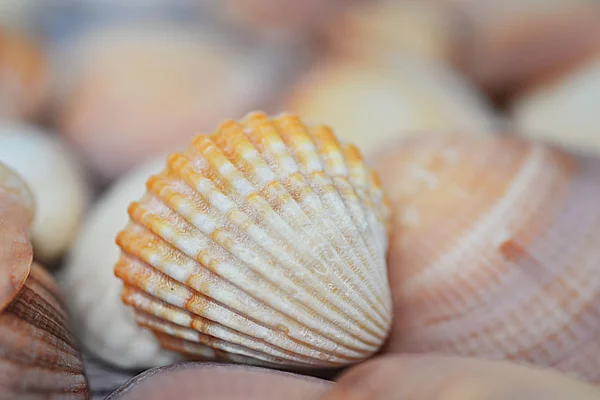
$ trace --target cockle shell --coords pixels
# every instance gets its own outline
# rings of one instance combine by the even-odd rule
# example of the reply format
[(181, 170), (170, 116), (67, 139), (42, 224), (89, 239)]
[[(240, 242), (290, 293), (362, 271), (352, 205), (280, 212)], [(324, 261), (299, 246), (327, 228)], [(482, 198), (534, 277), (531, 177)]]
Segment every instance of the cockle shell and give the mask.
[(290, 94), (287, 103), (287, 108), (312, 124), (329, 123), (340, 138), (356, 144), (367, 156), (374, 150), (394, 139), (429, 132), (463, 131), (468, 132), (491, 132), (498, 122), (486, 99), (471, 85), (448, 68), (423, 59), (408, 57), (402, 57), (386, 67), (359, 63), (346, 60), (332, 60), (315, 67)]
[(561, 79), (539, 87), (532, 91), (516, 99), (512, 105), (512, 114), (515, 130), (525, 137), (550, 141), (576, 150), (589, 151), (600, 153), (600, 130), (597, 105), (600, 104), (600, 57), (595, 60), (573, 71)]
[[(34, 117), (40, 111), (47, 93), (47, 76), (45, 56), (35, 43), (17, 33), (7, 31), (0, 27), (0, 117)], [(2, 12), (2, 6), (0, 6), (0, 15)]]
[(200, 391), (204, 400), (219, 400), (223, 399), (234, 400), (240, 399), (247, 400), (279, 400), (283, 398), (290, 400), (314, 400), (332, 386), (331, 382), (307, 376), (249, 366), (191, 362), (187, 362), (149, 370), (135, 377), (109, 396), (106, 400), (159, 400), (170, 398), (181, 400), (196, 400)]
[(32, 125), (15, 122), (3, 121), (0, 125), (0, 160), (16, 171), (26, 180), (36, 199), (36, 213), (32, 230), (32, 240), (35, 251), (36, 260), (51, 262), (62, 256), (71, 245), (89, 201), (90, 192), (86, 178), (81, 171), (81, 166), (72, 149), (51, 133)]
[(197, 357), (302, 369), (339, 367), (365, 360), (381, 347), (391, 323), (391, 302), (386, 271), (388, 207), (376, 177), (364, 164), (356, 146), (339, 143), (329, 128), (323, 126), (305, 127), (297, 117), (285, 115), (270, 119), (263, 113), (252, 113), (240, 122), (227, 121), (212, 135), (198, 135), (186, 151), (170, 155), (165, 171), (148, 179), (146, 195), (129, 207), (130, 222), (116, 239), (123, 253), (115, 268), (115, 274), (125, 282), (122, 300), (136, 309), (137, 322), (155, 332), (163, 346)]
[(145, 183), (149, 176), (162, 170), (165, 162), (166, 155), (141, 164), (115, 182), (92, 206), (81, 228), (76, 241), (66, 260), (64, 268), (60, 271), (59, 282), (72, 318), (74, 329), (84, 348), (105, 363), (127, 369), (141, 369), (165, 365), (178, 360), (178, 354), (162, 349), (155, 336), (135, 323), (133, 311), (121, 301), (120, 294), (123, 289), (122, 281), (114, 276), (113, 268), (119, 257), (119, 248), (114, 242), (114, 236), (128, 222), (127, 207), (132, 199), (141, 197), (145, 191)]
[(490, 138), (433, 138), (409, 141), (379, 154), (376, 165), (395, 212), (393, 218), (394, 233), (390, 239), (389, 274), (394, 298), (395, 318), (388, 350), (394, 352), (435, 352), (522, 361), (553, 368), (589, 381), (600, 383), (600, 248), (600, 160), (572, 155), (560, 149), (512, 138)]
[(67, 326), (67, 316), (62, 306), (57, 287), (50, 275), (40, 266), (32, 263), (33, 253), (28, 238), (28, 232), (33, 216), (34, 205), (31, 192), (20, 177), (0, 163), (0, 399), (12, 400), (31, 399), (88, 399), (87, 384), (81, 359), (74, 338)]
[(463, 19), (457, 26), (460, 36), (457, 47), (457, 58), (461, 69), (493, 97), (503, 100), (543, 83), (579, 65), (600, 52), (600, 26), (597, 22), (600, 17), (600, 5), (597, 1), (583, 0), (484, 0), (458, 3), (454, 6), (462, 11)]

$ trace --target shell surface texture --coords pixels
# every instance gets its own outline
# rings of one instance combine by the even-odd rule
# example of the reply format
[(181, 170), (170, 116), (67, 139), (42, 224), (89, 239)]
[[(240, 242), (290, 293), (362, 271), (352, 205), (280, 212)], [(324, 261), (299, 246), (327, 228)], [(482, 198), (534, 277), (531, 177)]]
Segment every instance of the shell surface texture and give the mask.
[(147, 194), (129, 206), (130, 223), (116, 237), (122, 253), (114, 272), (125, 284), (122, 300), (136, 309), (136, 322), (154, 331), (164, 347), (201, 359), (213, 359), (293, 369), (331, 369), (359, 362), (371, 356), (382, 346), (391, 325), (391, 298), (387, 278), (386, 261), (389, 209), (376, 175), (365, 166), (356, 146), (339, 143), (330, 129), (324, 126), (306, 127), (297, 117), (286, 114), (273, 118), (257, 112), (248, 114), (241, 122), (227, 121), (212, 135), (198, 135), (184, 152), (171, 155), (164, 170), (147, 181)]
[(448, 138), (410, 141), (379, 156), (376, 166), (393, 209), (393, 226), (388, 261), (396, 316), (388, 347), (391, 352), (436, 352), (493, 359), (513, 360), (556, 369), (584, 380), (600, 383), (600, 219), (600, 159), (568, 153), (560, 148), (513, 138), (488, 137), (484, 138)]

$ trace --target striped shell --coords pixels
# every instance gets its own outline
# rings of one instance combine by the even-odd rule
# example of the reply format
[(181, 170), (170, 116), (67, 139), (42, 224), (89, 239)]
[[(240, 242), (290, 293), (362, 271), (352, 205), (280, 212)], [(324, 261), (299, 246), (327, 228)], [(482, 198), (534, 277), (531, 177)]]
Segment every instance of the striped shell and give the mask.
[(58, 287), (50, 275), (41, 267), (34, 263), (24, 285), (16, 297), (0, 314), (0, 399), (23, 400), (49, 399), (64, 400), (89, 399), (89, 393), (83, 365), (75, 338), (67, 326), (67, 316), (61, 300), (58, 295)]
[(600, 384), (600, 160), (572, 155), (560, 149), (509, 138), (490, 138), (414, 140), (380, 155), (377, 166), (385, 189), (396, 212), (393, 218), (395, 236), (390, 239), (389, 268), (396, 316), (389, 346), (392, 352), (438, 352), (487, 358), (516, 360), (553, 368)]
[(115, 274), (125, 282), (123, 301), (136, 309), (137, 323), (154, 331), (164, 347), (196, 357), (302, 369), (338, 367), (358, 362), (372, 355), (381, 347), (391, 324), (391, 300), (386, 273), (387, 225), (389, 211), (375, 174), (366, 168), (356, 147), (339, 143), (328, 127), (305, 127), (297, 117), (285, 115), (271, 119), (261, 113), (252, 113), (240, 122), (227, 121), (213, 135), (198, 135), (186, 151), (170, 155), (164, 172), (148, 179), (146, 195), (129, 207), (130, 222), (116, 239), (123, 253), (115, 268)]

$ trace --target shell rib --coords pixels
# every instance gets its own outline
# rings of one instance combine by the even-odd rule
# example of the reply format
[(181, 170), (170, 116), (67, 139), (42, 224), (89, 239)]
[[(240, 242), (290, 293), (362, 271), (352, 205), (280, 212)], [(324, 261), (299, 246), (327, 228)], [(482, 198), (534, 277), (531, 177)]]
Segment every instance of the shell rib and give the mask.
[(18, 400), (23, 399), (49, 399), (64, 400), (87, 399), (89, 395), (87, 382), (75, 338), (67, 327), (67, 316), (58, 294), (58, 288), (50, 275), (41, 267), (34, 263), (27, 279), (17, 296), (0, 314), (0, 399)]
[(377, 166), (381, 174), (382, 183), (394, 208), (394, 234), (390, 241), (389, 268), (396, 315), (388, 349), (394, 352), (435, 352), (520, 361), (557, 369), (585, 380), (600, 383), (600, 159), (572, 155), (560, 149), (516, 139), (485, 138), (424, 140), (408, 142), (379, 156)]
[(375, 174), (368, 170), (355, 146), (338, 143), (331, 130), (323, 126), (306, 128), (298, 118), (286, 115), (271, 119), (261, 113), (252, 113), (241, 122), (227, 121), (213, 135), (198, 135), (186, 151), (170, 155), (164, 172), (148, 179), (146, 195), (129, 207), (130, 222), (116, 239), (123, 253), (115, 268), (115, 274), (125, 282), (123, 301), (136, 309), (138, 323), (156, 332), (166, 347), (203, 358), (304, 367), (337, 367), (361, 361), (376, 352), (386, 338), (391, 322), (391, 301), (385, 264), (389, 210)]

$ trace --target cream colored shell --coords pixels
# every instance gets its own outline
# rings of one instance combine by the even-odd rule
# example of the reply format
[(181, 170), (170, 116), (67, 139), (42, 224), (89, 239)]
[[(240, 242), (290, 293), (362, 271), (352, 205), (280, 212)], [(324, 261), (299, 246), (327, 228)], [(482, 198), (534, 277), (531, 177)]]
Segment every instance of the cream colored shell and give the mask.
[(529, 138), (550, 141), (574, 149), (600, 154), (600, 127), (598, 109), (600, 102), (600, 57), (575, 71), (562, 79), (538, 88), (534, 91), (517, 99), (513, 105), (512, 115), (516, 131)]
[(117, 181), (94, 204), (82, 226), (80, 232), (61, 272), (60, 281), (65, 299), (69, 308), (76, 332), (84, 347), (96, 356), (108, 363), (123, 368), (145, 368), (164, 365), (178, 360), (177, 355), (162, 350), (154, 336), (146, 330), (139, 327), (134, 321), (132, 311), (121, 302), (120, 296), (123, 286), (121, 281), (113, 275), (113, 267), (119, 256), (119, 249), (114, 242), (114, 237), (121, 227), (127, 223), (128, 218), (126, 209), (131, 200), (142, 195), (145, 189), (145, 182), (148, 176), (161, 170), (165, 157), (160, 157), (140, 165)]
[(296, 117), (285, 115), (271, 119), (261, 113), (252, 113), (240, 122), (227, 121), (213, 135), (198, 135), (184, 152), (171, 155), (163, 172), (150, 178), (147, 183), (147, 193), (129, 207), (130, 222), (116, 239), (123, 252), (114, 271), (126, 284), (122, 300), (135, 308), (138, 323), (155, 331), (164, 346), (196, 357), (295, 368), (319, 368), (338, 367), (362, 361), (375, 353), (386, 338), (391, 321), (390, 294), (386, 275), (387, 223), (389, 211), (375, 176), (366, 168), (356, 147), (338, 142), (329, 129), (323, 126), (307, 127)]
[(6, 121), (0, 124), (0, 160), (8, 165), (21, 175), (33, 192), (36, 203), (36, 213), (32, 230), (32, 240), (37, 260), (52, 261), (63, 255), (71, 246), (88, 203), (90, 195), (88, 184), (80, 166), (71, 149), (52, 134), (34, 126), (16, 122)]
[(484, 98), (472, 86), (446, 67), (420, 59), (404, 57), (387, 67), (354, 63), (339, 60), (316, 67), (290, 95), (286, 108), (296, 113), (308, 122), (316, 124), (325, 123), (332, 126), (339, 138), (355, 143), (366, 155), (394, 140), (413, 135), (459, 131), (471, 133), (480, 133), (493, 130), (497, 123), (496, 117)]

